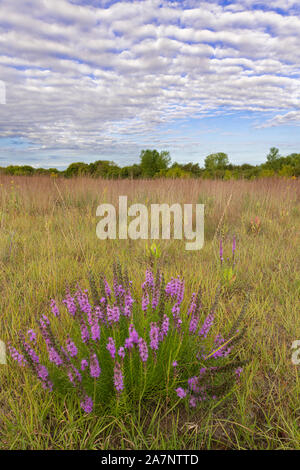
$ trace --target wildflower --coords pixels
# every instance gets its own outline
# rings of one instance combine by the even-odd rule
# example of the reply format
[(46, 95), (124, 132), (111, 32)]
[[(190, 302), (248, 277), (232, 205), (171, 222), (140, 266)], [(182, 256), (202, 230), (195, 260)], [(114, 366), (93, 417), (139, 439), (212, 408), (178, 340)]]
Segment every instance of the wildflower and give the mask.
[(92, 411), (93, 407), (93, 403), (92, 399), (88, 396), (87, 395), (83, 398), (85, 399), (81, 401), (80, 405), (83, 410), (87, 413), (90, 413)]
[(164, 337), (166, 337), (168, 333), (169, 329), (169, 322), (170, 322), (169, 318), (165, 313), (162, 321), (161, 330), (159, 336), (160, 341), (163, 341)]
[(46, 380), (49, 374), (47, 368), (43, 365), (39, 365), (37, 368), (37, 374), (39, 378), (43, 381), (47, 381)]
[(153, 350), (158, 350), (159, 340), (159, 329), (157, 325), (157, 324), (152, 322), (150, 328), (150, 334), (149, 332), (150, 340), (150, 348)]
[(99, 326), (97, 318), (95, 316), (94, 321), (91, 327), (91, 336), (92, 340), (96, 342), (97, 341), (100, 339), (100, 326)]
[(87, 319), (90, 326), (93, 324), (92, 309), (91, 305), (90, 305), (88, 297), (87, 290), (83, 291), (80, 289), (75, 293), (81, 311), (87, 315)]
[(49, 360), (54, 363), (58, 366), (61, 366), (63, 363), (63, 361), (61, 357), (52, 345), (48, 348)]
[(31, 328), (27, 333), (30, 341), (34, 343), (36, 343), (36, 334)]
[(143, 312), (146, 312), (149, 304), (150, 303), (149, 294), (147, 291), (143, 291), (142, 302), (142, 308)]
[(27, 365), (27, 362), (23, 355), (24, 354), (19, 353), (15, 348), (9, 345), (8, 348), (10, 354), (13, 359), (18, 362), (19, 365), (23, 367)]
[(131, 316), (132, 312), (132, 306), (134, 302), (134, 301), (131, 295), (130, 290), (128, 290), (125, 296), (125, 302), (123, 311), (123, 315), (129, 317)]
[(96, 355), (95, 353), (90, 356), (90, 373), (91, 377), (96, 378), (97, 378), (100, 376), (101, 372), (101, 368), (100, 368), (98, 360)]
[(82, 317), (80, 320), (81, 338), (83, 343), (87, 343), (89, 340), (89, 332), (86, 324)]
[(68, 337), (68, 339), (66, 341), (66, 346), (69, 353), (71, 357), (73, 357), (77, 356), (78, 351), (76, 346), (74, 342), (72, 341), (70, 337)]
[(113, 308), (109, 305), (107, 305), (107, 319), (110, 324), (113, 323), (118, 323), (120, 316), (120, 311), (118, 306), (116, 304)]
[(111, 297), (111, 289), (106, 279), (104, 279), (104, 283), (105, 291), (106, 296), (109, 298)]
[(77, 310), (76, 303), (75, 304), (75, 299), (71, 296), (69, 292), (67, 292), (66, 297), (63, 301), (62, 301), (65, 305), (70, 315), (74, 317)]
[(51, 308), (52, 312), (55, 317), (60, 317), (60, 313), (55, 300), (53, 299), (51, 299)]
[(147, 362), (148, 356), (148, 349), (147, 344), (143, 338), (139, 338), (138, 343), (139, 350), (140, 356), (142, 362)]
[(81, 370), (84, 371), (88, 366), (88, 361), (85, 359), (84, 358), (81, 362)]
[(108, 341), (106, 348), (109, 352), (113, 360), (115, 358), (116, 350), (115, 343), (112, 337), (110, 337), (109, 336)]
[(130, 324), (129, 329), (130, 336), (133, 343), (136, 344), (138, 343), (139, 337), (139, 336), (135, 329), (133, 324)]
[(240, 376), (243, 371), (243, 368), (242, 367), (238, 367), (235, 371), (237, 381), (241, 380), (240, 379)]
[(192, 335), (193, 334), (196, 332), (198, 326), (199, 320), (199, 319), (198, 315), (193, 314), (191, 318), (190, 324), (189, 327), (189, 331)]
[(120, 364), (117, 361), (114, 368), (114, 385), (115, 387), (117, 392), (120, 393), (124, 388), (124, 383), (123, 376)]
[(172, 365), (175, 369), (178, 365), (177, 361), (173, 361), (172, 364)]
[(179, 398), (185, 398), (187, 394), (187, 392), (182, 388), (180, 387), (175, 390)]
[(196, 407), (197, 403), (197, 398), (195, 396), (191, 396), (190, 400), (189, 401), (189, 405), (194, 408)]
[(121, 346), (118, 351), (118, 353), (119, 357), (123, 360), (125, 356), (125, 351), (124, 347)]

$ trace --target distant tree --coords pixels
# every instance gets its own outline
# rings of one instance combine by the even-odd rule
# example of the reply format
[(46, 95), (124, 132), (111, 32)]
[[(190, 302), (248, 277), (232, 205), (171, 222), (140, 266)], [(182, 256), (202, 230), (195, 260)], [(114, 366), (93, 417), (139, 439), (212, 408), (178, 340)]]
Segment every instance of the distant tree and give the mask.
[(214, 172), (216, 170), (218, 170), (225, 169), (228, 164), (229, 166), (229, 161), (228, 156), (226, 153), (218, 152), (220, 153), (216, 153), (208, 155), (205, 159), (205, 168), (206, 170)]
[(140, 164), (143, 176), (152, 178), (162, 170), (166, 170), (169, 165), (171, 160), (169, 152), (165, 151), (161, 151), (160, 153), (156, 150), (152, 150), (146, 149), (148, 150), (142, 150), (140, 156)]
[(85, 163), (81, 162), (77, 162), (70, 164), (69, 167), (65, 170), (64, 175), (67, 177), (79, 176), (88, 174), (89, 172), (89, 165)]
[(121, 167), (120, 174), (121, 178), (125, 178), (134, 179), (138, 178), (141, 176), (142, 172), (140, 165), (136, 164), (135, 164), (131, 166), (126, 166), (122, 168)]
[(99, 160), (95, 162), (94, 162), (89, 165), (89, 172), (92, 176), (97, 177), (108, 178), (118, 178), (120, 175), (120, 171), (121, 171), (120, 167), (113, 162), (111, 161), (103, 160)]
[(267, 162), (272, 164), (274, 162), (281, 157), (280, 152), (279, 154), (279, 149), (275, 147), (271, 147), (269, 152), (267, 156)]

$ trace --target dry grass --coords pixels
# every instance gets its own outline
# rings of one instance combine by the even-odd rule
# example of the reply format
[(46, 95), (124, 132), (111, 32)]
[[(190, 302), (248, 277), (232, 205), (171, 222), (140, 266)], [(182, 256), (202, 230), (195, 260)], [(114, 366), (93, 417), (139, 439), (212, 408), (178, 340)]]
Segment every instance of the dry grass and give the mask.
[[(162, 265), (168, 275), (184, 274), (191, 293), (201, 280), (207, 302), (211, 300), (211, 293), (219, 282), (218, 255), (218, 235), (223, 236), (225, 243), (236, 233), (238, 258), (237, 279), (222, 298), (216, 328), (232, 322), (247, 288), (252, 292), (246, 321), (248, 329), (241, 354), (251, 359), (240, 386), (225, 407), (198, 415), (175, 411), (164, 417), (165, 409), (158, 409), (139, 421), (135, 415), (82, 417), (71, 397), (62, 398), (48, 395), (10, 361), (8, 366), (0, 366), (0, 448), (44, 449), (49, 448), (157, 448), (296, 449), (300, 449), (299, 415), (299, 367), (291, 363), (291, 343), (300, 337), (299, 305), (300, 289), (300, 184), (298, 180), (272, 179), (249, 181), (175, 180), (112, 181), (84, 178), (69, 180), (44, 177), (8, 177), (0, 175), (0, 279), (1, 283), (0, 338), (6, 342), (15, 336), (20, 326), (33, 327), (35, 317), (45, 312), (50, 297), (62, 297), (66, 283), (74, 285), (78, 280), (87, 285), (87, 269), (109, 272), (111, 264), (116, 257), (128, 265), (132, 279), (140, 283), (148, 261), (143, 241), (99, 241), (96, 236), (96, 207), (105, 201), (117, 205), (119, 195), (128, 195), (128, 203), (205, 203), (205, 246), (200, 252), (184, 251), (184, 241), (162, 242)], [(251, 220), (257, 216), (261, 221), (261, 230), (257, 233), (251, 230)]]

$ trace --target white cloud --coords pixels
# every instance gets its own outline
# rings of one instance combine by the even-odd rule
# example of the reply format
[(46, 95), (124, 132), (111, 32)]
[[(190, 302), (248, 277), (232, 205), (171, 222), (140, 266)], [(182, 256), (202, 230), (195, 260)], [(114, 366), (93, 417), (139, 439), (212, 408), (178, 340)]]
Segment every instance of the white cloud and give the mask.
[[(118, 1), (110, 5), (104, 1), (91, 1), (89, 6), (80, 1), (54, 0), (2, 0), (0, 16), (0, 79), (6, 83), (7, 105), (1, 107), (0, 129), (2, 137), (19, 136), (33, 143), (35, 149), (108, 151), (114, 148), (132, 148), (127, 139), (128, 135), (149, 135), (161, 124), (184, 118), (219, 115), (233, 110), (275, 114), (273, 118), (267, 118), (261, 126), (274, 126), (300, 122), (300, 14), (297, 8), (298, 3), (291, 0), (276, 0), (268, 10), (260, 8), (261, 3), (253, 0), (241, 0), (225, 7), (218, 1), (198, 1), (174, 2), (150, 0)], [(285, 9), (285, 15), (279, 13), (275, 8)]]

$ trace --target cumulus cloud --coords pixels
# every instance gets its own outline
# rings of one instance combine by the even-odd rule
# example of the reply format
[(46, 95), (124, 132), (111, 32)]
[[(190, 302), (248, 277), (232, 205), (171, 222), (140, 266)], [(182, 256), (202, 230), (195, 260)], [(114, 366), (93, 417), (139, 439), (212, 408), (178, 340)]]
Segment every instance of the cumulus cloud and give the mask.
[(273, 113), (273, 117), (262, 119), (261, 127), (300, 123), (300, 48), (300, 14), (297, 2), (292, 0), (275, 0), (266, 9), (265, 2), (242, 0), (238, 2), (203, 1), (134, 0), (130, 1), (76, 0), (2, 0), (0, 14), (0, 78), (6, 85), (6, 105), (1, 106), (0, 128), (2, 137), (19, 137), (26, 140), (34, 151), (50, 150), (54, 152), (107, 152), (132, 151), (140, 135), (144, 137), (144, 142), (163, 125), (184, 118), (214, 116), (234, 111), (256, 112), (262, 115)]

